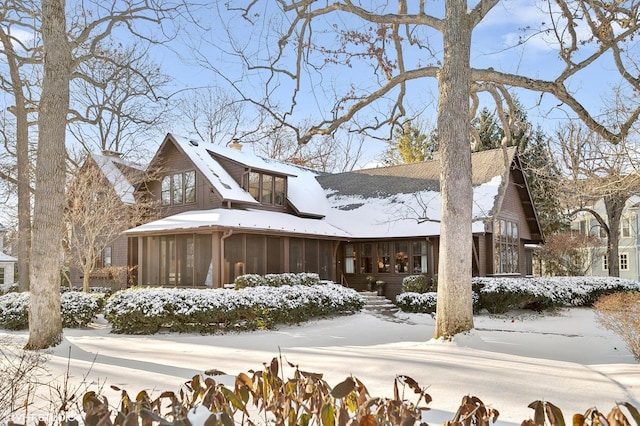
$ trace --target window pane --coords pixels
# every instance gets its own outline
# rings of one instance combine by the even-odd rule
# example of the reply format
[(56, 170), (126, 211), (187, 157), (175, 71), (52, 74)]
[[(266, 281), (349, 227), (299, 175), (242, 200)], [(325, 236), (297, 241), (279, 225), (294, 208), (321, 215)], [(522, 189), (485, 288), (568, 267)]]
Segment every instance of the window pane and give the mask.
[(380, 273), (389, 273), (391, 266), (391, 262), (389, 250), (389, 243), (378, 243), (377, 247), (378, 251), (377, 260), (377, 271)]
[(191, 203), (196, 201), (196, 192), (195, 171), (185, 172), (184, 176), (185, 198), (185, 202)]
[(102, 264), (105, 268), (106, 267), (112, 266), (112, 250), (111, 246), (107, 246), (109, 247), (104, 247), (103, 252), (103, 260)]
[(182, 174), (173, 174), (173, 204), (183, 204), (183, 189)]
[(5, 283), (5, 269), (4, 267), (0, 267), (0, 285), (4, 285)]
[(260, 201), (260, 174), (258, 173), (253, 172), (249, 173), (249, 192), (252, 197), (258, 201)]
[(262, 175), (263, 180), (262, 185), (262, 198), (261, 202), (264, 204), (273, 204), (273, 176), (265, 174)]
[(274, 204), (278, 206), (283, 206), (285, 201), (285, 178), (281, 177), (275, 177), (274, 186), (275, 190), (274, 199)]
[(362, 247), (361, 253), (360, 264), (361, 273), (373, 273), (373, 244), (369, 243), (363, 243), (361, 247)]
[(346, 244), (345, 246), (344, 261), (344, 265), (345, 273), (350, 274), (355, 273), (355, 257), (356, 259), (355, 244)]
[(161, 201), (162, 205), (169, 205), (171, 202), (171, 178), (170, 176), (166, 176), (162, 179), (161, 186)]
[(426, 241), (415, 241), (412, 245), (412, 273), (427, 273), (427, 246)]
[(409, 273), (408, 262), (408, 242), (395, 242), (395, 273)]

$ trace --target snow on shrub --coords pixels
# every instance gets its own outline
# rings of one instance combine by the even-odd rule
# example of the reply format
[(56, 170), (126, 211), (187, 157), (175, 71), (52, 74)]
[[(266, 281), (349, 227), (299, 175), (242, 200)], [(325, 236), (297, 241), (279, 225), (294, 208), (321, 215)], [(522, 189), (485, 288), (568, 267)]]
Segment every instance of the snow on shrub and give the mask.
[[(636, 281), (612, 277), (586, 277), (544, 277), (524, 278), (520, 277), (506, 278), (475, 277), (471, 280), (474, 291), (474, 310), (486, 309), (491, 313), (501, 313), (513, 308), (531, 308), (539, 310), (551, 307), (562, 306), (591, 306), (601, 295), (640, 289), (640, 283)], [(399, 294), (395, 302), (403, 311), (432, 313), (435, 309), (435, 292), (432, 297), (413, 292)]]
[(403, 292), (396, 297), (396, 304), (403, 312), (426, 313), (432, 313), (436, 311), (437, 293), (433, 292), (417, 293), (419, 292)]
[(280, 274), (267, 274), (263, 276), (256, 274), (247, 274), (239, 276), (234, 280), (235, 288), (238, 289), (249, 287), (265, 286), (278, 287), (286, 285), (292, 286), (297, 285), (302, 285), (307, 286), (320, 284), (320, 279), (318, 274), (314, 273), (282, 273)]
[(5, 329), (14, 330), (20, 330), (28, 327), (29, 295), (29, 293), (21, 293), (11, 292), (0, 297), (0, 326)]
[[(99, 304), (95, 296), (86, 293), (78, 292), (66, 292), (61, 295), (60, 301), (61, 305), (61, 312), (63, 327), (73, 328), (86, 326), (96, 316), (100, 309)], [(5, 329), (16, 330), (24, 329), (28, 328), (29, 301), (30, 294), (27, 291), (20, 293), (9, 293), (0, 297), (0, 327)]]
[(351, 289), (333, 284), (305, 286), (298, 285), (294, 286), (285, 285), (278, 287), (261, 286), (242, 288), (238, 290), (218, 289), (134, 288), (117, 292), (108, 299), (104, 309), (105, 317), (111, 324), (114, 331), (133, 334), (143, 334), (156, 333), (162, 326), (174, 331), (214, 332), (218, 330), (235, 330), (265, 328), (270, 328), (279, 323), (296, 323), (320, 316), (354, 312), (362, 308), (364, 301), (358, 293)]
[(403, 278), (402, 283), (402, 292), (425, 293), (429, 291), (429, 284), (426, 276), (422, 275), (411, 275)]

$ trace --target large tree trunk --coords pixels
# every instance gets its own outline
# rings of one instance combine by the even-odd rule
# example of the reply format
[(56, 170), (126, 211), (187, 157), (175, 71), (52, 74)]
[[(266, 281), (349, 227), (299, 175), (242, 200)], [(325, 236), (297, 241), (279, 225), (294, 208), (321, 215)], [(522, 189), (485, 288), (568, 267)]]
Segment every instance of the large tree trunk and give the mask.
[(443, 24), (444, 55), (442, 68), (439, 75), (439, 100), (437, 125), (440, 147), (442, 214), (438, 275), (438, 293), (435, 333), (434, 338), (446, 338), (473, 328), (472, 293), (471, 285), (472, 265), (472, 195), (469, 102), (471, 78), (470, 60), (471, 26), (467, 13), (467, 2), (463, 0), (446, 1), (446, 12)]
[(57, 345), (62, 340), (62, 324), (60, 310), (60, 277), (64, 212), (65, 166), (66, 155), (65, 144), (66, 117), (69, 107), (69, 87), (71, 63), (71, 53), (66, 34), (65, 7), (65, 0), (42, 0), (42, 32), (44, 51), (44, 73), (41, 100), (39, 108), (39, 128), (36, 173), (36, 183), (34, 207), (33, 238), (31, 265), (31, 287), (29, 329), (29, 338), (26, 349), (41, 349)]
[(623, 211), (627, 198), (619, 195), (613, 195), (611, 196), (605, 196), (603, 200), (607, 214), (609, 231), (607, 242), (607, 250), (609, 273), (610, 277), (620, 277), (619, 260), (619, 251), (620, 229), (620, 225)]

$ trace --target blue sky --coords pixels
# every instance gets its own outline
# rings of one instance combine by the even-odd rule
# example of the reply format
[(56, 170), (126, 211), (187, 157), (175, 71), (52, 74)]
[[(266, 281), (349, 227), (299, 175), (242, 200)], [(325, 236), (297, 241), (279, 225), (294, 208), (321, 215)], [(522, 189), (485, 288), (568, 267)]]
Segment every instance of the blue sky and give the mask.
[[(516, 41), (531, 34), (544, 23), (550, 22), (542, 3), (523, 0), (501, 1), (474, 31), (472, 54), (472, 65), (479, 68), (492, 67), (500, 71), (524, 75), (534, 78), (551, 79), (558, 73), (563, 64), (558, 58), (557, 45), (550, 35), (539, 34), (520, 46)], [(206, 43), (199, 43), (198, 51), (217, 68), (252, 94), (261, 93), (266, 75), (243, 71), (238, 65), (237, 58), (229, 54), (224, 25), (228, 24), (235, 37), (252, 53), (252, 58), (263, 57), (274, 51), (274, 45), (267, 42), (272, 29), (282, 27), (278, 15), (265, 18), (270, 10), (268, 3), (258, 3), (262, 18), (254, 18), (255, 24), (252, 28), (237, 15), (225, 13), (221, 22), (213, 13), (200, 16), (212, 28), (205, 33)], [(307, 81), (303, 85), (295, 114), (300, 120), (307, 116), (329, 117), (331, 100), (326, 91), (339, 90), (352, 86), (359, 90), (363, 89), (374, 90), (381, 84), (373, 79), (369, 66), (355, 64), (351, 67), (327, 67), (320, 73), (311, 70)], [(583, 105), (594, 112), (600, 108), (602, 97), (610, 93), (613, 81), (609, 81), (613, 64), (602, 61), (591, 64), (588, 72), (579, 73), (571, 82), (571, 88), (576, 91)], [(558, 107), (559, 103), (554, 97), (527, 91), (513, 91), (527, 110), (529, 121), (542, 125), (549, 135), (570, 112)], [(176, 85), (195, 86), (224, 84), (223, 80), (212, 71), (192, 65), (189, 51), (182, 49), (183, 58), (176, 62), (165, 55), (162, 65), (177, 78)], [(415, 111), (422, 111), (422, 120), (435, 125), (437, 99), (437, 82), (431, 78), (411, 84), (409, 97)], [(327, 31), (320, 39), (336, 41), (330, 30), (332, 24), (346, 26), (351, 24), (348, 16), (342, 15), (334, 21), (316, 27), (316, 33)], [(281, 78), (280, 86), (272, 92), (272, 99), (278, 99), (282, 105), (288, 104), (289, 90), (294, 82)], [(424, 29), (423, 35), (431, 44), (437, 57), (441, 54), (441, 39), (438, 33)], [(434, 60), (409, 53), (407, 63), (408, 68)], [(369, 113), (366, 120), (386, 115), (385, 105), (379, 105), (377, 110)], [(371, 142), (372, 151), (383, 149), (384, 143)], [(196, 44), (197, 35), (188, 34), (191, 44)], [(580, 50), (586, 52), (594, 47), (585, 44)], [(489, 108), (494, 108), (492, 103), (486, 103)], [(578, 34), (584, 30), (578, 27)]]

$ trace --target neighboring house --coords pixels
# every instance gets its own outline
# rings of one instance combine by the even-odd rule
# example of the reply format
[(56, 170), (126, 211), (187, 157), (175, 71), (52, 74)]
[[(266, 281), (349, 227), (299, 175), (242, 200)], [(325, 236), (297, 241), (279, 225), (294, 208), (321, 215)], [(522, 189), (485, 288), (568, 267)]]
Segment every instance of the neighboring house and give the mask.
[[(138, 285), (201, 286), (220, 287), (244, 273), (316, 272), (323, 279), (333, 280), (358, 289), (365, 289), (368, 275), (387, 282), (387, 295), (400, 293), (402, 278), (418, 272), (432, 278), (437, 272), (440, 208), (439, 161), (434, 161), (336, 174), (326, 174), (258, 156), (245, 151), (196, 142), (169, 134), (150, 163), (149, 171), (161, 166), (165, 173), (159, 181), (147, 183), (148, 189), (162, 204), (162, 218), (128, 230), (128, 265), (137, 267), (135, 281)], [(543, 240), (516, 150), (511, 148), (473, 154), (474, 214), (473, 233), (473, 275), (528, 275), (531, 269), (531, 255), (524, 246)]]
[[(136, 195), (140, 193), (137, 183), (141, 181), (145, 174), (145, 167), (139, 164), (121, 158), (121, 154), (113, 151), (103, 151), (102, 154), (91, 153), (83, 165), (83, 170), (87, 170), (88, 167), (97, 166), (105, 183), (98, 186), (108, 191), (114, 191), (116, 197), (108, 199), (109, 207), (120, 209), (137, 203)], [(111, 243), (104, 246), (100, 245), (99, 253), (96, 253), (96, 263), (89, 279), (90, 286), (118, 288), (126, 285), (128, 281), (126, 267), (127, 263), (128, 241), (126, 236), (120, 235)], [(69, 270), (69, 279), (73, 287), (83, 287), (83, 272), (70, 261)], [(78, 220), (94, 228), (90, 232), (104, 226), (100, 219), (79, 216)], [(102, 195), (92, 191), (97, 188), (93, 186), (88, 190), (80, 191), (80, 197), (98, 197)], [(74, 247), (68, 255), (75, 256), (78, 250)], [(110, 220), (111, 215), (104, 220)], [(81, 179), (82, 184), (86, 183)]]
[(4, 226), (0, 224), (0, 293), (7, 290), (10, 287), (17, 284), (14, 277), (14, 272), (16, 267), (17, 259), (4, 253), (4, 237), (7, 230)]
[[(620, 277), (640, 281), (640, 196), (633, 196), (626, 202), (620, 224), (619, 258)], [(596, 276), (609, 276), (609, 260), (607, 254), (607, 235), (605, 230), (601, 228), (599, 224), (592, 214), (585, 212), (579, 212), (570, 223), (572, 231), (600, 237), (600, 245), (589, 249), (591, 257), (590, 262), (591, 267), (586, 274)], [(599, 213), (603, 218), (607, 218), (606, 212), (603, 201), (601, 199), (592, 206), (593, 210)]]

